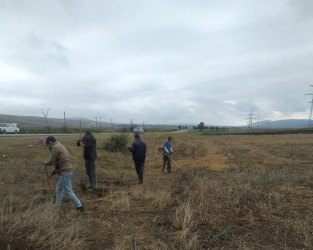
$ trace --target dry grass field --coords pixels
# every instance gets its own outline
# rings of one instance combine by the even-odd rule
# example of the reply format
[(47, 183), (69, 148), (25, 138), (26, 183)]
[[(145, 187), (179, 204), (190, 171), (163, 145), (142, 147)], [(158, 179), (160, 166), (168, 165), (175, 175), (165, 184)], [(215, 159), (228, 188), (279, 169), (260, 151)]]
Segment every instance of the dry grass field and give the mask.
[[(69, 149), (74, 167), (73, 189), (86, 208), (85, 212), (81, 213), (76, 211), (73, 203), (65, 198), (60, 208), (51, 201), (57, 181), (56, 175), (49, 185), (46, 181), (46, 171), (41, 163), (49, 157), (49, 151), (44, 144), (39, 144), (36, 137), (0, 137), (0, 249), (222, 249), (313, 249), (313, 134), (300, 135), (208, 136), (186, 132), (173, 134), (174, 159), (183, 169), (172, 163), (172, 174), (161, 173), (162, 157), (157, 150), (168, 134), (145, 134), (141, 137), (147, 144), (148, 148), (143, 185), (138, 185), (133, 163), (130, 154), (104, 152), (101, 145), (110, 135), (96, 135), (98, 146), (98, 159), (97, 163), (98, 187), (97, 193), (85, 189), (88, 183), (80, 148), (76, 147), (76, 137), (72, 136), (55, 137)], [(133, 137), (129, 134), (129, 142), (133, 142)]]

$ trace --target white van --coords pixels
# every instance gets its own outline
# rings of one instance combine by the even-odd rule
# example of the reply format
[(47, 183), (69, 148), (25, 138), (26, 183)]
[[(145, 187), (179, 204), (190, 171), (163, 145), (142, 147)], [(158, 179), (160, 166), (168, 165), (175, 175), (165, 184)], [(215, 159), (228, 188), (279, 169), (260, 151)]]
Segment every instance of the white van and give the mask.
[(15, 133), (15, 134), (19, 133), (20, 129), (17, 127), (17, 123), (0, 123), (0, 133), (4, 134), (9, 133)]
[(141, 127), (135, 127), (133, 130), (134, 135), (135, 133), (142, 134), (144, 133), (144, 129)]

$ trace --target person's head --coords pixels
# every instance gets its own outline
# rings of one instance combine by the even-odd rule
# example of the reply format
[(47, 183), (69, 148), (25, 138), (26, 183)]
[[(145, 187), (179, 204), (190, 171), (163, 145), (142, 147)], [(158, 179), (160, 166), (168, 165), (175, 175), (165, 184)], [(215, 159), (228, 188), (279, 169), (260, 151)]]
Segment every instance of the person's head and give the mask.
[(88, 139), (90, 139), (92, 134), (91, 131), (87, 130), (86, 132), (85, 130), (85, 137)]
[(141, 136), (137, 133), (134, 134), (135, 139), (139, 139), (140, 137)]
[(168, 141), (170, 142), (172, 140), (172, 136), (168, 136)]
[(46, 144), (48, 147), (52, 147), (53, 145), (56, 141), (56, 139), (52, 136), (50, 136), (46, 138)]

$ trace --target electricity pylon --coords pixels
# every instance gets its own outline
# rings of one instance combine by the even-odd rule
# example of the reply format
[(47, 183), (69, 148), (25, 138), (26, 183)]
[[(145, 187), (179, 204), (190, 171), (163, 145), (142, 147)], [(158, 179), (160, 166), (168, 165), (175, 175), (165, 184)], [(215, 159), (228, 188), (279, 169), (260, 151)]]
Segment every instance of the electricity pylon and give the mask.
[(257, 119), (252, 116), (256, 115), (250, 112), (248, 115), (247, 113), (248, 117), (249, 118), (245, 118), (248, 120), (248, 127), (251, 129), (253, 125), (253, 120), (255, 120)]

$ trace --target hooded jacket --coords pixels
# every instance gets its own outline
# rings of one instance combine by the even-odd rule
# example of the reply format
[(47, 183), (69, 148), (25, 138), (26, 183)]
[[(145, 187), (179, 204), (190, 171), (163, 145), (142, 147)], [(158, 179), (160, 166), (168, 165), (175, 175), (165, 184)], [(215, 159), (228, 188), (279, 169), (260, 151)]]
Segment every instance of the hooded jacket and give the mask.
[[(81, 141), (85, 144), (84, 149), (84, 159), (87, 160), (93, 160), (97, 159), (97, 158), (96, 140), (93, 135), (91, 135), (90, 139), (88, 139), (84, 136)], [(80, 146), (80, 139), (77, 143), (77, 146)]]

